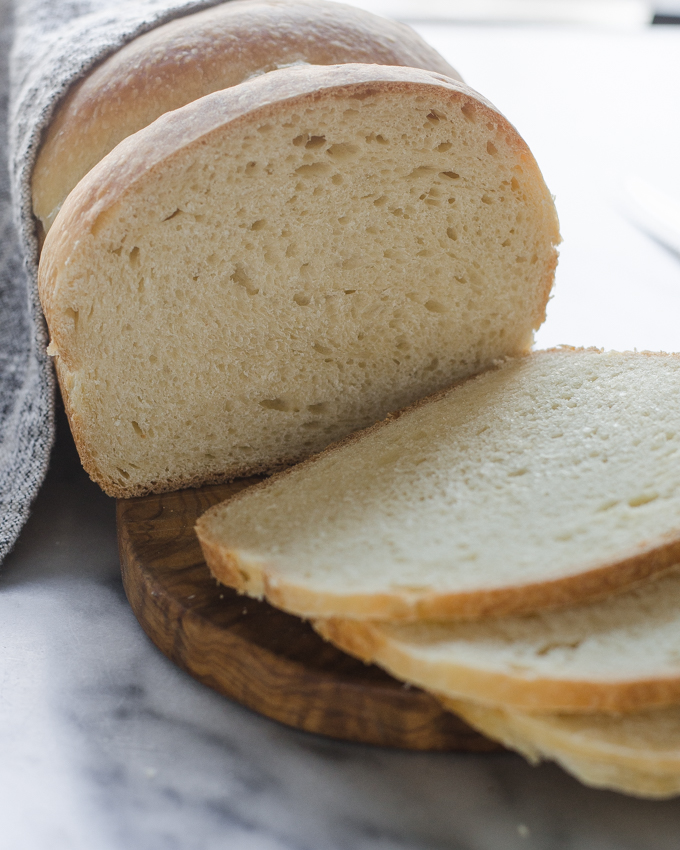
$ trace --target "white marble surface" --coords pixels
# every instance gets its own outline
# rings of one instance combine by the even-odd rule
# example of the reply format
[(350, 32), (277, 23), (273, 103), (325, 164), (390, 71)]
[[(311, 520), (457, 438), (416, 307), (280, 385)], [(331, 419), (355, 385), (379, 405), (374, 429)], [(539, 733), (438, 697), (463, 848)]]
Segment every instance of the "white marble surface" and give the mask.
[[(113, 504), (83, 474), (63, 423), (49, 476), (21, 538), (0, 572), (0, 850), (327, 850), (441, 850), (676, 850), (680, 842), (680, 801), (646, 802), (585, 788), (551, 764), (533, 768), (514, 755), (414, 754), (333, 742), (290, 730), (257, 716), (201, 686), (168, 662), (143, 635), (125, 600), (119, 575)], [(419, 29), (469, 80), (508, 113), (532, 146), (557, 199), (565, 237), (556, 293), (538, 342), (680, 350), (680, 260), (631, 227), (618, 211), (617, 194), (623, 174), (635, 173), (680, 194), (679, 131), (680, 31), (658, 31), (635, 35), (553, 30), (426, 26)]]

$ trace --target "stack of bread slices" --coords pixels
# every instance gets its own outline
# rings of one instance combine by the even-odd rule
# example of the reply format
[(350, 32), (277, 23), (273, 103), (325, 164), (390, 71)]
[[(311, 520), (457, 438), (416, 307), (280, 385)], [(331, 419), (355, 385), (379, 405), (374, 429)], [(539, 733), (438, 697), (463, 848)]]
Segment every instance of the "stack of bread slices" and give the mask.
[(479, 730), (530, 757), (555, 759), (588, 783), (654, 797), (680, 793), (680, 543), (680, 357), (568, 349), (529, 353), (552, 287), (559, 236), (554, 204), (532, 154), (513, 126), (412, 31), (342, 5), (310, 0), (236, 0), (157, 28), (106, 60), (68, 94), (47, 132), (33, 175), (34, 210), (44, 237), (39, 285), (61, 389), (83, 465), (106, 492), (122, 498), (288, 468), (203, 515), (196, 528), (209, 566), (218, 580), (306, 619), (341, 648), (429, 691)]
[(563, 349), (514, 358), (427, 400), (207, 512), (198, 522), (198, 532), (210, 569), (220, 581), (310, 620), (322, 635), (351, 654), (380, 665), (399, 679), (426, 689), (479, 730), (534, 759), (553, 758), (587, 783), (646, 796), (668, 796), (680, 792), (680, 567), (680, 426), (680, 359), (676, 356)]

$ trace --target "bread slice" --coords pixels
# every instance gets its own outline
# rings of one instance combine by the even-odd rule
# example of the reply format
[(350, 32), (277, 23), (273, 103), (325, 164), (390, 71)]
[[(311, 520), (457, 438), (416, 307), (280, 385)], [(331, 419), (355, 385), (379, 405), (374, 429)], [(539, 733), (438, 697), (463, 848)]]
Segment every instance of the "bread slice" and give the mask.
[(249, 77), (295, 63), (326, 65), (352, 63), (409, 66), (435, 71), (460, 80), (456, 71), (411, 28), (344, 4), (310, 0), (234, 0), (169, 22), (135, 39), (95, 68), (69, 92), (53, 117), (40, 149), (32, 177), (33, 209), (46, 234), (67, 195), (90, 169), (126, 137), (148, 125), (159, 116), (210, 93), (239, 84)]
[(534, 764), (544, 758), (555, 761), (586, 785), (614, 790), (645, 798), (667, 798), (680, 794), (680, 706), (621, 715), (594, 714), (590, 715), (547, 714), (534, 715), (496, 708), (491, 708), (464, 701), (442, 700), (445, 706), (488, 737), (494, 739), (519, 752)]
[(410, 409), (403, 414), (205, 513), (196, 526), (208, 564), (218, 580), (303, 617), (390, 620), (473, 618), (532, 610), (596, 597), (680, 562), (680, 357), (660, 354), (602, 353), (595, 350), (555, 350), (512, 360)]
[(316, 621), (315, 627), (324, 636), (345, 651), (383, 667), (395, 677), (446, 696), (526, 712), (621, 712), (680, 703), (680, 567), (675, 567), (653, 580), (648, 580), (628, 590), (594, 603), (518, 616), (470, 622), (387, 624), (334, 619)]
[(71, 191), (47, 237), (41, 257), (39, 287), (65, 403), (84, 466), (108, 493), (123, 497), (229, 479), (291, 463), (505, 355), (525, 352), (543, 318), (556, 264), (557, 221), (553, 203), (530, 152), (510, 124), (482, 98), (461, 83), (428, 71), (372, 65), (295, 67), (271, 72), (173, 111), (122, 142)]

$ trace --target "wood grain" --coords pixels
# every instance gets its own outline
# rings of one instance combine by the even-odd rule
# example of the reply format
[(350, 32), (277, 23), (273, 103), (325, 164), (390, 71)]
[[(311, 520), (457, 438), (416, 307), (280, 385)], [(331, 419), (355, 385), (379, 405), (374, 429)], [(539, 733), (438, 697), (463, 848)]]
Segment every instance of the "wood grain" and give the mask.
[(368, 666), (323, 641), (306, 622), (217, 584), (208, 571), (193, 530), (196, 518), (209, 507), (255, 482), (255, 478), (228, 484), (117, 501), (119, 548), (125, 589), (135, 615), (152, 641), (174, 662), (202, 682), (255, 711), (295, 728), (344, 740), (418, 750), (479, 752), (500, 749), (444, 709), (433, 697), (415, 688), (408, 688), (375, 666)]

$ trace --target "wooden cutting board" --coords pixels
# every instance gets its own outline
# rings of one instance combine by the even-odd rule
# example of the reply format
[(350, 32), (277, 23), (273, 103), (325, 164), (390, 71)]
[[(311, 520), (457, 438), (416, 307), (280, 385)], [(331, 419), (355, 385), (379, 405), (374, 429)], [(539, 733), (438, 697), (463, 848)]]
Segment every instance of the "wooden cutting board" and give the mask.
[(344, 740), (418, 750), (479, 752), (500, 749), (453, 715), (444, 711), (433, 697), (418, 689), (405, 686), (375, 666), (366, 665), (324, 642), (306, 622), (217, 584), (208, 571), (193, 529), (196, 518), (209, 507), (257, 481), (250, 479), (234, 483), (117, 501), (118, 538), (124, 586), (133, 611), (150, 639), (173, 661), (196, 678), (226, 696), (262, 714), (296, 728)]

